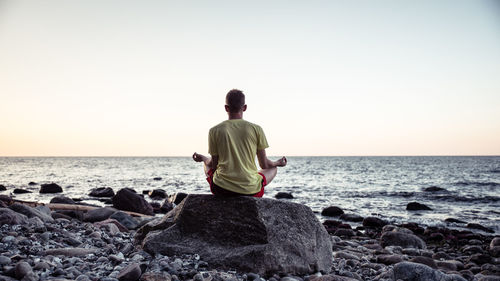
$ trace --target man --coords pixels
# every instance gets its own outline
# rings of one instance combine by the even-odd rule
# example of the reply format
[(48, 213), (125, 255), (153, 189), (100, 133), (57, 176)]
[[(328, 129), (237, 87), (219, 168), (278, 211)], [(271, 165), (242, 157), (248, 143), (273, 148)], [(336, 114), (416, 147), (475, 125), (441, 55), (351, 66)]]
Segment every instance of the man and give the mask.
[[(211, 157), (204, 156), (195, 152), (192, 157), (194, 161), (204, 163), (205, 171), (212, 193), (218, 196), (239, 196), (244, 195), (258, 197), (262, 197), (264, 193), (264, 187), (272, 181), (277, 173), (277, 167), (285, 167), (288, 160), (284, 157), (276, 161), (272, 161), (267, 158), (265, 150), (268, 146), (267, 140), (261, 127), (243, 119), (243, 114), (246, 110), (245, 96), (241, 90), (233, 89), (227, 93), (225, 109), (228, 115), (228, 120), (224, 121), (209, 130), (209, 153)], [(258, 171), (255, 162), (256, 155), (261, 169)]]

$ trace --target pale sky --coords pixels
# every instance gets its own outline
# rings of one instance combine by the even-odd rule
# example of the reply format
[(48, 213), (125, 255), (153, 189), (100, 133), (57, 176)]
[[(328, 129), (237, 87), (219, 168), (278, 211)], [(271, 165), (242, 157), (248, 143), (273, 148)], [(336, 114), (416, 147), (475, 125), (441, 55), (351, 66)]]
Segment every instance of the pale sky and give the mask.
[(457, 0), (395, 1), (290, 1), (210, 1), (0, 0), (0, 156), (187, 156), (195, 152), (206, 153), (208, 129), (227, 118), (224, 108), (225, 95), (232, 87), (244, 90), (249, 108), (243, 118), (263, 127), (270, 145), (269, 155), (500, 155), (500, 1), (463, 1)]

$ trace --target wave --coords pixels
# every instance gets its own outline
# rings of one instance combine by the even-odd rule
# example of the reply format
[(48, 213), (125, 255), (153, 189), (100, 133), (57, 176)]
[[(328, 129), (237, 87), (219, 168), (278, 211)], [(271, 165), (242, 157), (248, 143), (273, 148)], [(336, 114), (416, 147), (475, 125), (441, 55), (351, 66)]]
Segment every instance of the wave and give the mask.
[(500, 202), (500, 197), (496, 196), (473, 197), (454, 195), (450, 195), (446, 196), (442, 195), (437, 195), (439, 196), (432, 196), (433, 200), (438, 200), (456, 202), (461, 202), (482, 203)]
[(455, 185), (462, 186), (471, 186), (469, 185), (476, 186), (494, 186), (492, 187), (500, 186), (500, 183), (494, 182), (482, 182), (466, 181), (463, 181), (455, 183)]

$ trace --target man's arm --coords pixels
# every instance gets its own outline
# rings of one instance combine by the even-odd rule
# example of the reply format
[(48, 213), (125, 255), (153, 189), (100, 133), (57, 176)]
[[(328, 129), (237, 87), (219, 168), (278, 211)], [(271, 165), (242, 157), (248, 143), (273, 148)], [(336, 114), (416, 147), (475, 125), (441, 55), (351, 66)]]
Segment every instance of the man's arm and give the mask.
[(283, 157), (276, 161), (272, 161), (269, 159), (267, 157), (265, 149), (263, 149), (257, 151), (257, 159), (258, 157), (259, 164), (262, 169), (268, 169), (276, 167), (282, 167), (286, 166), (287, 162), (287, 161), (286, 157)]

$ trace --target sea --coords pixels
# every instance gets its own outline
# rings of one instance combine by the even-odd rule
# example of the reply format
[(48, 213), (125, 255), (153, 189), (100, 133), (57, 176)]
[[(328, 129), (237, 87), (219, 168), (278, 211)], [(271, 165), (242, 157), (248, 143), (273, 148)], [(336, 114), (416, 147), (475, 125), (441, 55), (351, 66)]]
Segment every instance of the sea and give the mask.
[[(265, 197), (272, 198), (279, 192), (287, 192), (293, 194), (293, 199), (280, 199), (307, 205), (315, 212), (320, 220), (331, 219), (320, 214), (323, 209), (330, 206), (339, 206), (346, 213), (364, 216), (377, 216), (392, 223), (416, 222), (422, 225), (462, 229), (465, 224), (444, 222), (448, 217), (471, 223), (477, 223), (500, 233), (500, 156), (412, 156), (390, 157), (288, 157), (288, 166), (279, 169), (276, 177), (266, 188)], [(40, 184), (53, 182), (63, 187), (63, 196), (81, 199), (87, 203), (103, 206), (103, 202), (96, 200), (88, 195), (91, 188), (110, 187), (116, 192), (123, 187), (133, 188), (139, 193), (149, 190), (162, 189), (171, 194), (179, 192), (200, 194), (209, 192), (209, 187), (204, 175), (202, 164), (194, 162), (190, 157), (0, 157), (0, 184), (6, 187), (0, 194), (13, 195), (15, 199), (48, 203), (55, 195), (39, 193)], [(421, 211), (406, 211), (408, 202), (416, 202), (427, 205), (433, 210)], [(24, 194), (13, 194), (14, 188), (22, 188), (33, 192)], [(440, 187), (440, 191), (425, 191), (429, 187)]]

